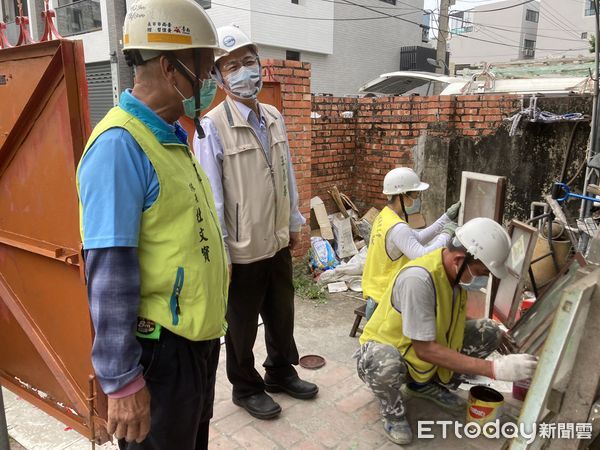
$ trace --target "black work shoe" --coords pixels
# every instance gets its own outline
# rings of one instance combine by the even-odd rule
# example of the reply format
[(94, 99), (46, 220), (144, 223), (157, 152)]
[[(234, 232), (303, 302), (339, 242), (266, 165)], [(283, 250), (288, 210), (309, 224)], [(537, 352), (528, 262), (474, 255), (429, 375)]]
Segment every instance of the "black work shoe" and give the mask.
[(265, 376), (265, 390), (271, 393), (284, 392), (293, 397), (299, 399), (312, 399), (318, 392), (318, 387), (316, 384), (301, 380), (298, 376), (295, 376), (281, 380), (275, 380), (266, 375)]
[(243, 408), (251, 415), (256, 418), (265, 420), (274, 418), (281, 413), (281, 406), (273, 400), (269, 395), (264, 392), (261, 392), (247, 397), (239, 398), (232, 397), (232, 400), (234, 404)]

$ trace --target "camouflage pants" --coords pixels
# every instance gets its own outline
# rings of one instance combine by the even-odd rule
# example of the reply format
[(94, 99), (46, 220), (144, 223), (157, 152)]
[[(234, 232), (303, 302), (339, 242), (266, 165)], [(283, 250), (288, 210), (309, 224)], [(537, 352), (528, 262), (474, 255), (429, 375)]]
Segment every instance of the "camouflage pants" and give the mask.
[[(396, 348), (390, 345), (369, 341), (361, 346), (357, 353), (357, 370), (359, 378), (369, 387), (380, 401), (381, 407), (381, 414), (383, 418), (393, 420), (398, 419), (404, 416), (405, 410), (400, 391), (400, 387), (410, 379), (405, 361)], [(497, 324), (490, 319), (466, 320), (463, 347), (460, 353), (479, 358), (485, 358), (499, 346), (502, 334)]]

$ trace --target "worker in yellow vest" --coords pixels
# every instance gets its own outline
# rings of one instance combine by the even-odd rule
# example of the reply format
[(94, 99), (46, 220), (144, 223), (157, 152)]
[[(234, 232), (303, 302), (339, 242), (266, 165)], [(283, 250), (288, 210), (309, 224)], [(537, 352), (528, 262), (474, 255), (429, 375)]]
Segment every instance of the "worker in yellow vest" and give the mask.
[(460, 201), (454, 204), (433, 224), (422, 230), (413, 230), (408, 224), (408, 215), (420, 212), (420, 193), (429, 188), (429, 184), (422, 182), (413, 169), (407, 167), (393, 168), (384, 178), (383, 193), (388, 197), (388, 204), (379, 214), (373, 223), (362, 281), (363, 297), (367, 302), (365, 319), (369, 320), (394, 275), (408, 262), (446, 245), (457, 226), (455, 222), (460, 208)]
[(225, 318), (229, 282), (225, 249), (209, 181), (187, 145), (187, 134), (177, 121), (183, 114), (197, 121), (197, 114), (212, 102), (216, 87), (211, 77), (215, 53), (225, 53), (219, 48), (216, 29), (202, 7), (192, 0), (135, 0), (130, 6), (123, 28), (124, 54), (135, 70), (134, 87), (123, 92), (118, 103), (93, 130), (77, 170), (77, 185), (80, 201), (81, 232), (85, 254), (88, 295), (95, 334), (92, 351), (92, 362), (101, 387), (108, 397), (108, 432), (118, 438), (120, 449), (206, 449), (208, 444), (209, 421), (212, 416), (216, 373), (220, 349), (220, 340), (227, 328)]
[(419, 397), (431, 400), (441, 407), (453, 410), (465, 409), (464, 402), (444, 386), (452, 381), (454, 373), (481, 375), (500, 380), (511, 381), (528, 379), (533, 376), (537, 363), (537, 357), (523, 354), (507, 355), (493, 361), (485, 360), (500, 344), (501, 332), (497, 324), (490, 319), (465, 320), (466, 290), (478, 290), (485, 287), (490, 273), (500, 279), (507, 275), (506, 260), (510, 251), (511, 242), (508, 234), (498, 223), (486, 218), (475, 218), (458, 228), (450, 244), (406, 264), (388, 286), (380, 304), (367, 324), (360, 338), (357, 367), (358, 375), (380, 400), (385, 435), (393, 442), (403, 445), (412, 442), (412, 432), (406, 416), (402, 395)]

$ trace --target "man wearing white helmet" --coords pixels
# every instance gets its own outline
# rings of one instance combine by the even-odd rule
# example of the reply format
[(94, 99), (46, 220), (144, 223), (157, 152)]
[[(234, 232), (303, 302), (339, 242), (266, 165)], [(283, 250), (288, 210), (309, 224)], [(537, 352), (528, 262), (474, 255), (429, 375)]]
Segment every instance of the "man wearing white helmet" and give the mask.
[(362, 281), (363, 297), (367, 302), (366, 319), (370, 318), (392, 279), (408, 261), (415, 259), (447, 244), (456, 226), (455, 222), (460, 208), (460, 201), (454, 204), (435, 222), (424, 230), (413, 230), (408, 224), (408, 215), (420, 211), (420, 193), (429, 188), (429, 184), (422, 182), (412, 168), (400, 167), (393, 169), (386, 174), (383, 185), (383, 194), (387, 195), (388, 204), (379, 214), (373, 223)]
[(507, 381), (527, 379), (533, 376), (538, 358), (527, 354), (509, 355), (493, 361), (484, 359), (500, 345), (501, 332), (497, 324), (488, 319), (466, 321), (466, 290), (478, 290), (485, 286), (490, 273), (499, 278), (507, 276), (505, 263), (510, 251), (511, 242), (507, 232), (497, 223), (488, 218), (475, 218), (456, 230), (456, 236), (447, 248), (441, 248), (406, 264), (389, 286), (373, 316), (368, 322), (360, 339), (361, 346), (358, 352), (357, 372), (359, 376), (380, 400), (384, 431), (391, 441), (404, 446), (412, 441), (412, 431), (407, 420), (402, 395), (421, 397), (435, 402), (438, 406), (454, 410), (464, 410), (464, 402), (443, 386), (453, 381), (454, 374), (474, 374)]
[(124, 50), (127, 59), (135, 68), (134, 88), (121, 93), (119, 105), (111, 110), (92, 132), (77, 170), (77, 186), (80, 199), (81, 232), (85, 253), (90, 309), (95, 331), (92, 360), (99, 383), (108, 397), (108, 432), (118, 438), (121, 449), (199, 449), (207, 447), (221, 337), (226, 329), (225, 315), (228, 285), (227, 260), (214, 203), (207, 179), (187, 145), (187, 135), (176, 120), (184, 114), (196, 120), (199, 111), (209, 105), (214, 96), (215, 86), (210, 77), (215, 53), (221, 55), (214, 26), (202, 8), (194, 0), (138, 0), (131, 3), (124, 25)]
[[(232, 267), (227, 318), (229, 328), (226, 337), (227, 375), (233, 386), (232, 401), (259, 419), (270, 419), (280, 414), (281, 408), (266, 392), (283, 392), (300, 399), (310, 399), (318, 393), (318, 387), (314, 384), (301, 380), (293, 366), (298, 364), (298, 353), (293, 335), (294, 319), (294, 290), (292, 280), (291, 250), (298, 242), (300, 229), (305, 221), (298, 209), (298, 196), (283, 116), (275, 107), (257, 102), (257, 96), (262, 86), (261, 67), (256, 45), (237, 27), (232, 25), (218, 28), (219, 44), (230, 54), (216, 58), (215, 77), (227, 94), (226, 100), (209, 112), (201, 122), (206, 138), (194, 140), (194, 150), (210, 180)], [(259, 313), (263, 320), (267, 352), (264, 381), (255, 368), (253, 351)]]

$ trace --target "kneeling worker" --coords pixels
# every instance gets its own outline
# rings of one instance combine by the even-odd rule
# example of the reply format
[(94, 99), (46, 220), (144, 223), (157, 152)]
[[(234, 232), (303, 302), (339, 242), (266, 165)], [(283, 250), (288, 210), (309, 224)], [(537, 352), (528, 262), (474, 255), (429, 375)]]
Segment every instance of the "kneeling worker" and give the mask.
[(499, 279), (508, 275), (505, 263), (511, 247), (509, 235), (499, 224), (488, 218), (475, 218), (456, 230), (456, 236), (447, 248), (441, 248), (406, 264), (388, 288), (379, 306), (367, 324), (360, 338), (357, 367), (358, 375), (380, 400), (386, 436), (396, 444), (408, 444), (412, 439), (412, 432), (406, 418), (401, 394), (429, 399), (442, 407), (455, 410), (464, 406), (464, 402), (441, 385), (451, 382), (454, 373), (481, 375), (500, 380), (511, 381), (532, 378), (537, 364), (537, 357), (525, 354), (509, 355), (493, 361), (483, 359), (496, 349), (500, 343), (501, 331), (493, 321), (486, 319), (465, 321), (466, 290), (478, 290), (485, 286), (490, 272)]
[(366, 319), (370, 318), (392, 279), (406, 263), (447, 244), (456, 227), (455, 223), (460, 207), (460, 201), (454, 204), (433, 224), (422, 230), (413, 230), (408, 224), (408, 215), (420, 211), (420, 193), (429, 188), (429, 184), (422, 182), (412, 169), (406, 167), (394, 168), (385, 175), (382, 193), (388, 196), (388, 204), (379, 214), (373, 223), (362, 282), (364, 298), (367, 302)]

